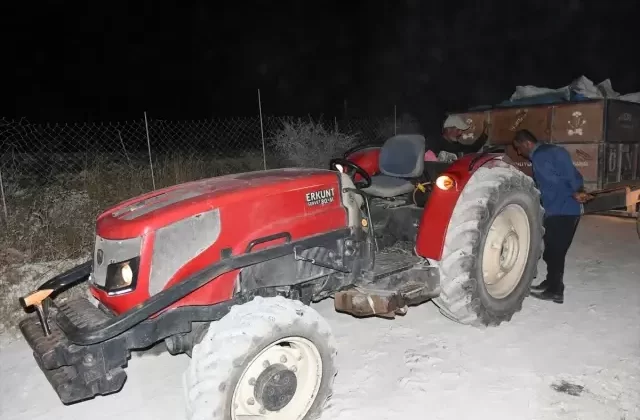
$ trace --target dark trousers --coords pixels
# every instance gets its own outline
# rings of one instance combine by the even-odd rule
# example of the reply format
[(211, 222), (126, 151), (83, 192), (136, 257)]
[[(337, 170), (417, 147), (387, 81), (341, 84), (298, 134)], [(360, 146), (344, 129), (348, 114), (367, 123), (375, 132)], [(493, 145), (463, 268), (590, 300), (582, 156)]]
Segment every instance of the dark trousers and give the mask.
[(547, 291), (555, 293), (564, 293), (564, 288), (563, 277), (564, 273), (565, 259), (567, 253), (573, 240), (580, 218), (580, 216), (555, 215), (546, 217), (544, 221), (545, 233), (543, 238), (545, 247), (543, 257), (547, 267), (547, 275), (545, 283), (547, 283)]

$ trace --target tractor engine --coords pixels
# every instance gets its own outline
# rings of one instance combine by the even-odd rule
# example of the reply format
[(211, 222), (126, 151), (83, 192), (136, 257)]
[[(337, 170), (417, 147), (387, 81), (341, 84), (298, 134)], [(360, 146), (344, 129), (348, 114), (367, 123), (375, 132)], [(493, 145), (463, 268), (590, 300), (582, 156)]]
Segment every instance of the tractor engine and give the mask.
[[(331, 171), (307, 169), (284, 169), (226, 176), (183, 184), (150, 193), (122, 203), (106, 211), (97, 218), (96, 238), (90, 282), (90, 291), (103, 305), (116, 314), (123, 313), (211, 264), (226, 258), (350, 226), (360, 228), (362, 198), (350, 192), (342, 192), (343, 188), (353, 188), (353, 183), (346, 175)], [(210, 304), (229, 299), (235, 292), (256, 289), (264, 285), (276, 286), (307, 281), (330, 274), (330, 268), (311, 264), (303, 264), (305, 260), (333, 261), (339, 265), (344, 251), (342, 243), (337, 242), (306, 250), (299, 255), (283, 257), (229, 272), (175, 303), (172, 307)]]

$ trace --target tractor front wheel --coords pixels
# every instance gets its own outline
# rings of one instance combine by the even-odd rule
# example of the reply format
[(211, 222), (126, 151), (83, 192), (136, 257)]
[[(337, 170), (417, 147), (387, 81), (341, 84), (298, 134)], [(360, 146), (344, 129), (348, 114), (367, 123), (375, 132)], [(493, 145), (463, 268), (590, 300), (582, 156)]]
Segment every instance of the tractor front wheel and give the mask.
[(304, 420), (317, 417), (330, 395), (336, 370), (334, 361), (336, 353), (334, 340), (329, 325), (315, 310), (298, 302), (281, 297), (267, 298), (257, 297), (251, 301), (232, 308), (229, 314), (217, 322), (212, 323), (201, 341), (194, 347), (190, 366), (184, 377), (188, 418), (192, 420), (238, 420), (248, 418), (258, 418), (278, 420)]
[(462, 192), (450, 221), (440, 264), (441, 284), (441, 294), (434, 301), (444, 315), (458, 322), (482, 327), (499, 324), (504, 321), (509, 321), (515, 313), (521, 310), (523, 300), (528, 294), (542, 251), (544, 230), (542, 220), (544, 211), (540, 205), (540, 194), (531, 178), (512, 166), (501, 162), (492, 167), (481, 167), (474, 173)]

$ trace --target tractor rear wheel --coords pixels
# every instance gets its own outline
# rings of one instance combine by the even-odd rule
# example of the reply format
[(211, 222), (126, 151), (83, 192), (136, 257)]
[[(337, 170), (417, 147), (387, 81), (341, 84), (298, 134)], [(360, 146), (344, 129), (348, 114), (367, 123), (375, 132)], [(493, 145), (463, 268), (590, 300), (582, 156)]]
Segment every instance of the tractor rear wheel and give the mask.
[(433, 300), (444, 315), (458, 322), (481, 327), (498, 325), (502, 322), (511, 320), (512, 316), (521, 309), (524, 298), (528, 296), (531, 283), (536, 274), (537, 264), (542, 254), (543, 220), (544, 211), (540, 205), (540, 194), (531, 178), (512, 166), (499, 161), (494, 167), (481, 167), (474, 173), (462, 192), (448, 226), (442, 258), (440, 262), (441, 295)]
[(278, 420), (305, 420), (317, 417), (331, 394), (336, 370), (335, 366), (336, 346), (328, 323), (313, 309), (299, 302), (280, 297), (268, 298), (257, 297), (248, 303), (233, 307), (229, 313), (219, 321), (211, 323), (208, 330), (200, 342), (194, 347), (190, 366), (184, 376), (184, 387), (189, 420), (238, 420), (246, 418), (260, 418)]

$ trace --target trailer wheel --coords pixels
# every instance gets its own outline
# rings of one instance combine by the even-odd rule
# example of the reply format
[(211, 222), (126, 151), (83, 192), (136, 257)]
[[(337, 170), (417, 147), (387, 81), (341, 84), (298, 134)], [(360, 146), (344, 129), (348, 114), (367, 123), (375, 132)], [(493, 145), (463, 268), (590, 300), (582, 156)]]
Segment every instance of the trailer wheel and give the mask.
[(219, 321), (212, 323), (201, 341), (194, 347), (190, 366), (183, 378), (188, 420), (210, 420), (214, 419), (235, 420), (250, 418), (301, 420), (316, 418), (331, 394), (336, 369), (335, 365), (336, 347), (329, 325), (315, 310), (298, 302), (281, 297), (267, 298), (257, 297), (248, 303), (233, 307), (229, 313)]
[(544, 228), (542, 222), (544, 211), (540, 205), (540, 195), (532, 179), (514, 167), (505, 163), (498, 163), (493, 167), (482, 167), (477, 170), (466, 185), (453, 212), (446, 235), (443, 256), (440, 263), (441, 295), (433, 300), (444, 315), (460, 323), (481, 327), (498, 325), (502, 322), (511, 320), (512, 316), (521, 310), (524, 298), (528, 296), (531, 283), (536, 274), (537, 264), (542, 254)]

